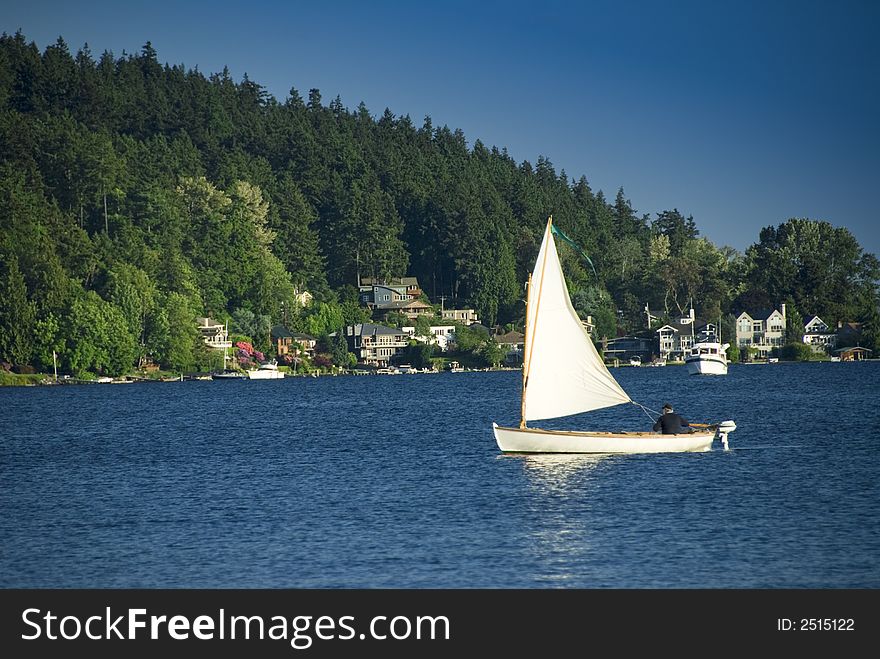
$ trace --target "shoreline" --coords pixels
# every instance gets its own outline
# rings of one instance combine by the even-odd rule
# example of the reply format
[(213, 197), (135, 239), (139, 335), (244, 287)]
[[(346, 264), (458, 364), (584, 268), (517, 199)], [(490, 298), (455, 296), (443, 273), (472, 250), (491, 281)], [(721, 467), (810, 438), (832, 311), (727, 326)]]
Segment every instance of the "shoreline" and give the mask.
[[(33, 387), (108, 384), (163, 383), (189, 381), (214, 381), (209, 373), (196, 373), (172, 375), (161, 377), (146, 377), (142, 375), (131, 374), (114, 378), (105, 378), (85, 379), (61, 376), (56, 380), (53, 374), (38, 373), (30, 374), (18, 374), (2, 370), (0, 374), (0, 387)], [(351, 376), (370, 376), (393, 375), (398, 376), (452, 373), (448, 370), (419, 372), (406, 372), (380, 373), (375, 369), (354, 369), (335, 372), (295, 374), (285, 373), (283, 379), (294, 378), (309, 378)], [(765, 361), (738, 362), (730, 365), (743, 366), (790, 364), (804, 364), (878, 362), (880, 358), (873, 358), (846, 362), (833, 362), (828, 359), (821, 360), (769, 362)], [(484, 372), (521, 371), (520, 367), (493, 367), (478, 369), (467, 369), (461, 372)], [(644, 366), (639, 367), (628, 364), (605, 365), (609, 368), (648, 368)], [(667, 363), (664, 367), (684, 366), (684, 362)]]
[[(214, 381), (210, 373), (192, 373), (161, 377), (145, 377), (141, 375), (130, 374), (113, 378), (104, 377), (92, 379), (75, 378), (71, 376), (59, 376), (56, 380), (53, 374), (38, 373), (30, 374), (19, 374), (5, 371), (0, 373), (0, 387), (34, 387), (109, 384), (168, 383), (190, 381)], [(336, 377), (340, 376), (417, 375), (451, 373), (447, 370), (420, 372), (409, 372), (379, 373), (375, 370), (346, 370), (337, 372), (285, 373), (283, 379), (302, 378)], [(462, 372), (520, 371), (520, 368), (505, 367), (468, 369)]]

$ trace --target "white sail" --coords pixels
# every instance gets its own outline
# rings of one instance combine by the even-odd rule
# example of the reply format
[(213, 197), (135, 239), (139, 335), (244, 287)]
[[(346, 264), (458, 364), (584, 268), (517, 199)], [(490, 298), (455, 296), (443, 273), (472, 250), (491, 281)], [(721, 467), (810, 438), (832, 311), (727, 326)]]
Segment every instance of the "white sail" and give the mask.
[(524, 420), (536, 420), (560, 417), (630, 402), (630, 398), (613, 377), (603, 363), (579, 317), (572, 306), (551, 230), (549, 220), (532, 276), (529, 292), (524, 361), (523, 412)]

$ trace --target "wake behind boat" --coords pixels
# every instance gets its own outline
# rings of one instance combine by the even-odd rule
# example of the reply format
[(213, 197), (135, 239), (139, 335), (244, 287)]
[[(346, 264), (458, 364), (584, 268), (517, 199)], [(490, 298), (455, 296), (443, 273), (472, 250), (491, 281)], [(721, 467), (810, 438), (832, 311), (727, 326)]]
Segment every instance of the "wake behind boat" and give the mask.
[(572, 305), (554, 241), (552, 216), (548, 221), (533, 273), (529, 278), (527, 299), (520, 428), (502, 427), (493, 422), (493, 432), (500, 451), (520, 453), (650, 453), (708, 451), (717, 435), (727, 445), (727, 434), (736, 428), (732, 421), (712, 425), (699, 423), (700, 430), (692, 433), (668, 435), (645, 432), (566, 431), (529, 428), (526, 422), (562, 417), (627, 403), (635, 404), (607, 369)]

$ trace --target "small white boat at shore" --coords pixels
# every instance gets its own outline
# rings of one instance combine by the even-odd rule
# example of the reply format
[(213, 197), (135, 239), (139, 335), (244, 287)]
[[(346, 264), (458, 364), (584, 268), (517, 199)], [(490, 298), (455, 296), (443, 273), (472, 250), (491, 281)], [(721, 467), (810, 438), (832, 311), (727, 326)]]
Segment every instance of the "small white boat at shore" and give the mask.
[(224, 371), (222, 372), (215, 372), (211, 374), (211, 380), (235, 380), (248, 379), (247, 374), (239, 371)]
[(261, 364), (258, 369), (248, 371), (247, 375), (251, 379), (282, 379), (285, 377), (283, 372), (279, 371), (276, 360), (271, 360), (273, 361), (263, 364)]

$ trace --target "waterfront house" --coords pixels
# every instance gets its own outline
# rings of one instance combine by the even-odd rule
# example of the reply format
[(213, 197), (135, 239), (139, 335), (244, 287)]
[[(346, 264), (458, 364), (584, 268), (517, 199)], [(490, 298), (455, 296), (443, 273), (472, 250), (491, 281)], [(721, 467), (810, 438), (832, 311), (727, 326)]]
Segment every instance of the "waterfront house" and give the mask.
[(647, 363), (653, 360), (657, 352), (657, 345), (655, 333), (650, 330), (644, 330), (634, 334), (617, 337), (603, 342), (603, 358), (607, 361), (612, 360), (627, 361), (637, 356), (642, 363)]
[(736, 345), (740, 348), (753, 348), (756, 352), (756, 356), (760, 358), (766, 358), (774, 348), (782, 347), (785, 341), (786, 313), (786, 305), (782, 304), (779, 310), (773, 309), (767, 309), (756, 311), (744, 311), (736, 317)]
[(833, 348), (836, 344), (836, 335), (822, 319), (816, 315), (811, 315), (805, 321), (802, 342), (810, 347), (817, 352), (824, 352)]
[(378, 320), (385, 320), (390, 313), (398, 313), (402, 314), (412, 321), (420, 316), (434, 316), (434, 308), (418, 299), (406, 299), (389, 302), (381, 302), (371, 305), (374, 318)]
[(372, 309), (378, 305), (383, 303), (404, 302), (410, 299), (407, 295), (404, 287), (395, 287), (390, 285), (380, 284), (376, 284), (369, 287), (360, 287), (359, 299), (362, 304)]
[[(293, 333), (293, 337), (294, 345), (299, 345), (304, 355), (310, 358), (314, 357), (317, 340), (315, 337), (301, 333)], [(298, 350), (297, 352), (294, 356), (298, 356)]]
[(859, 346), (852, 346), (838, 349), (832, 352), (839, 357), (841, 362), (848, 361), (861, 361), (870, 358), (872, 351), (869, 349)]
[(276, 325), (271, 330), (271, 337), (276, 349), (276, 354), (280, 357), (287, 355), (298, 357), (304, 355), (310, 358), (314, 356), (314, 350), (317, 342), (316, 338), (305, 334), (297, 333), (292, 333), (283, 325)]
[(301, 292), (296, 288), (294, 291), (294, 300), (299, 306), (303, 307), (307, 307), (311, 303), (313, 299), (313, 295), (309, 292), (305, 290)]
[(416, 277), (406, 277), (392, 278), (388, 280), (382, 280), (370, 277), (362, 277), (359, 286), (359, 298), (361, 303), (372, 308), (381, 303), (397, 302), (417, 299), (421, 297), (422, 293)]
[(387, 367), (394, 356), (405, 349), (409, 344), (409, 335), (402, 330), (370, 323), (364, 323), (345, 327), (345, 334), (349, 351), (354, 353), (359, 363), (381, 367)]
[(441, 317), (446, 320), (463, 324), (469, 326), (475, 323), (479, 323), (478, 315), (474, 309), (445, 309), (441, 311)]
[(524, 338), (524, 334), (516, 331), (511, 331), (501, 334), (497, 334), (493, 337), (495, 341), (505, 352), (504, 363), (511, 366), (523, 364)]
[(690, 308), (689, 315), (679, 317), (662, 326), (654, 331), (657, 341), (657, 349), (660, 356), (663, 360), (676, 361), (682, 361), (695, 342), (717, 340), (718, 334), (717, 324), (704, 321), (696, 318), (694, 310)]
[(401, 328), (402, 331), (415, 340), (432, 345), (437, 346), (440, 350), (444, 352), (448, 350), (449, 344), (454, 337), (455, 326), (451, 325), (441, 325), (433, 326), (430, 327), (430, 336), (415, 336), (415, 327), (411, 326), (406, 326)]
[(222, 350), (229, 349), (232, 345), (228, 337), (228, 329), (225, 324), (221, 324), (209, 318), (200, 317), (195, 320), (202, 339), (207, 346), (213, 349)]

